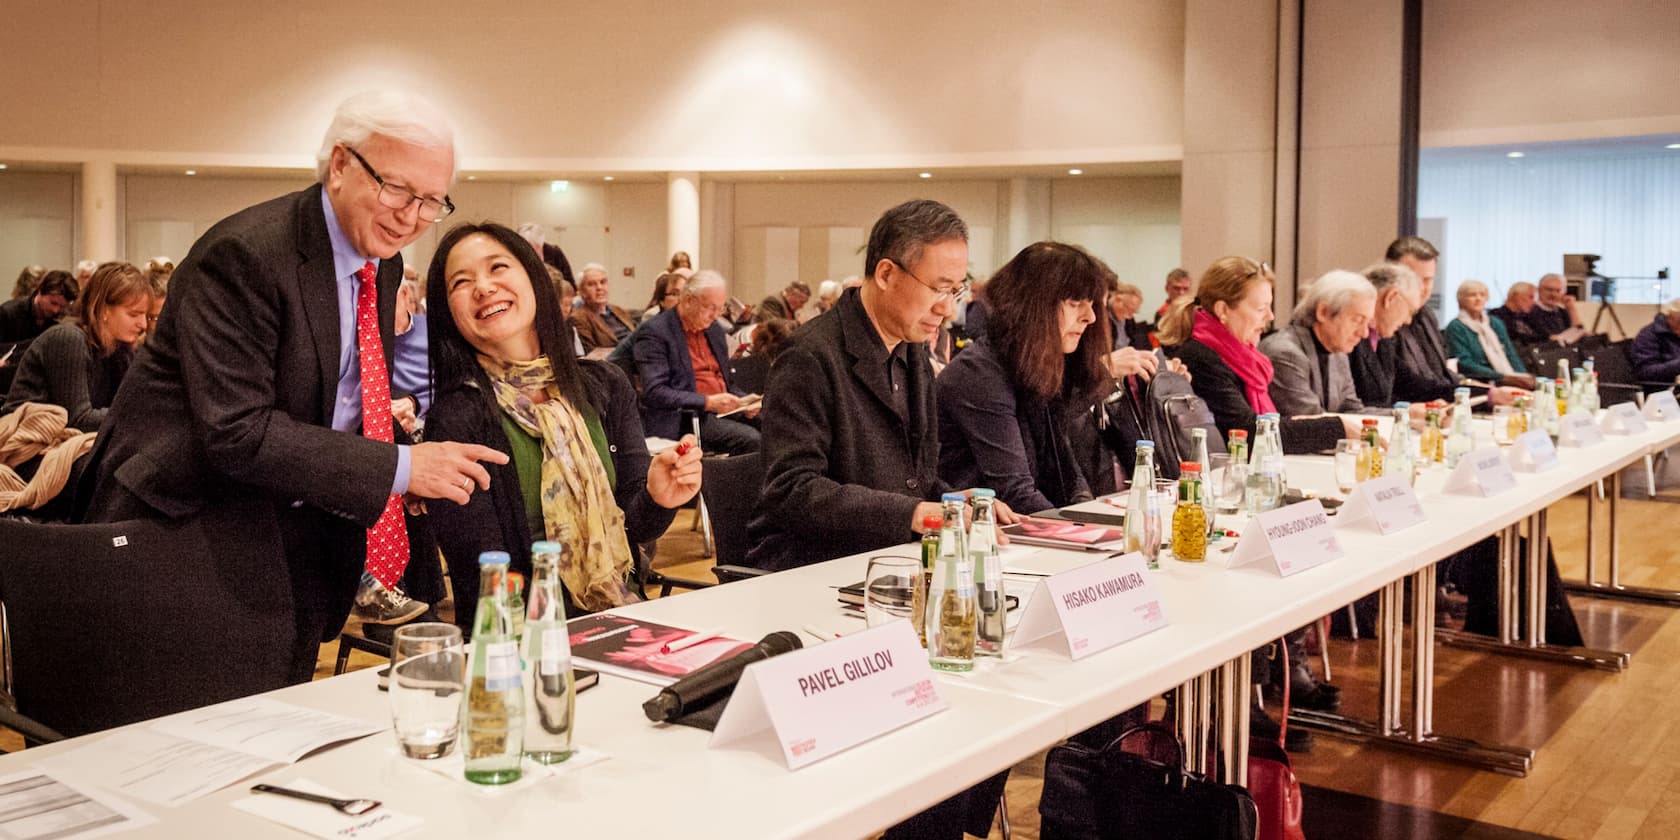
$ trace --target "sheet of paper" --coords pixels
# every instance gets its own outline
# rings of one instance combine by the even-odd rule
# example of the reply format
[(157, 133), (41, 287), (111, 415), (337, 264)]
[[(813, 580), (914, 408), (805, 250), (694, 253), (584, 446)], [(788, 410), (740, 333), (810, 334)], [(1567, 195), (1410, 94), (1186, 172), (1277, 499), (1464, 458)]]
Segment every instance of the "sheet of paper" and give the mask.
[(1010, 546), (1002, 551), (1005, 562), (1004, 574), (1050, 576), (1099, 561), (1107, 554), (1083, 551), (1021, 546)]
[(78, 782), (91, 783), (147, 802), (175, 806), (201, 797), (280, 763), (260, 757), (145, 729), (129, 729), (114, 733), (85, 746), (38, 760), (40, 766)]
[(115, 797), (108, 797), (38, 771), (25, 771), (0, 777), (0, 837), (4, 840), (83, 840), (155, 823), (156, 819), (134, 806)]
[[(320, 838), (367, 840), (390, 837), (415, 828), (423, 823), (420, 817), (395, 811), (384, 805), (358, 816), (342, 814), (329, 805), (272, 794), (254, 793), (232, 803), (232, 807)], [(336, 798), (356, 798), (353, 794), (331, 789), (308, 780), (294, 778), (280, 786)]]
[(383, 731), (387, 724), (371, 724), (365, 721), (262, 698), (246, 698), (164, 718), (151, 727), (160, 732), (262, 757), (276, 763), (290, 763), (321, 747)]
[(570, 759), (558, 764), (544, 765), (526, 758), (521, 762), (521, 778), (515, 782), (499, 785), (484, 785), (466, 781), (464, 774), (464, 757), (459, 749), (441, 758), (430, 760), (403, 759), (394, 747), (387, 754), (405, 766), (431, 772), (459, 783), (462, 788), (486, 796), (499, 796), (508, 792), (526, 789), (552, 777), (568, 775), (611, 758), (610, 754), (588, 747), (578, 746)]

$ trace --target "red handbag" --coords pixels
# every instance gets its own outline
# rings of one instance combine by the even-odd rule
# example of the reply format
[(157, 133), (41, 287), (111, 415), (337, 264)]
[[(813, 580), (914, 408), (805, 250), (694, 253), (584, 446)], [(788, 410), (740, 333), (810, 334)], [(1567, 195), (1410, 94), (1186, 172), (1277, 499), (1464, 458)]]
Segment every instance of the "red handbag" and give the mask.
[[(1286, 677), (1283, 681), (1280, 726), (1277, 741), (1250, 737), (1247, 767), (1247, 787), (1259, 810), (1257, 840), (1305, 840), (1302, 825), (1302, 793), (1288, 755), (1283, 746), (1288, 724), (1289, 694), (1289, 681)], [(1280, 640), (1279, 645), (1283, 659), (1283, 674), (1289, 674), (1288, 645)]]

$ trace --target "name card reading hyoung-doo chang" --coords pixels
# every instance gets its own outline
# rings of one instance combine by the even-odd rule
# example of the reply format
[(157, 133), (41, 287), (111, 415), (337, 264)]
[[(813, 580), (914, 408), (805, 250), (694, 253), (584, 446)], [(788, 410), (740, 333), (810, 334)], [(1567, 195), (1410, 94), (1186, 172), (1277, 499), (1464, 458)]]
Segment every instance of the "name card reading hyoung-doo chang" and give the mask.
[(1343, 551), (1319, 499), (1309, 499), (1301, 502), (1262, 513), (1253, 519), (1243, 531), (1228, 563), (1230, 569), (1253, 564), (1262, 564), (1284, 577), (1343, 557)]
[(1450, 474), (1443, 487), (1445, 493), (1474, 496), (1491, 497), (1513, 488), (1516, 483), (1515, 475), (1502, 452), (1496, 446), (1489, 446), (1469, 452)]
[(1603, 434), (1592, 415), (1584, 412), (1572, 412), (1560, 418), (1560, 430), (1559, 445), (1564, 447), (1585, 448), (1604, 442)]
[(1607, 434), (1622, 435), (1629, 435), (1643, 433), (1648, 429), (1645, 416), (1642, 415), (1638, 407), (1630, 402), (1613, 405), (1607, 411), (1601, 422), (1601, 427)]
[(779, 744), (789, 769), (797, 769), (946, 709), (946, 703), (939, 695), (927, 655), (908, 620), (900, 620), (755, 663), (745, 670), (708, 744), (712, 747), (726, 746), (769, 730)]
[(1663, 390), (1650, 395), (1646, 398), (1643, 409), (1644, 417), (1652, 420), (1665, 422), (1680, 419), (1680, 404), (1671, 390)]
[(1379, 534), (1387, 535), (1423, 522), (1426, 517), (1418, 498), (1412, 487), (1400, 475), (1385, 475), (1359, 484), (1337, 514), (1335, 527), (1339, 530), (1357, 526), (1376, 530)]
[(1556, 448), (1544, 430), (1534, 430), (1520, 435), (1510, 448), (1509, 459), (1513, 470), (1524, 472), (1542, 472), (1557, 466), (1559, 462)]
[(1028, 647), (1049, 647), (1064, 651), (1075, 660), (1120, 644), (1168, 625), (1159, 593), (1151, 583), (1144, 555), (1135, 552), (1082, 566), (1041, 580), (1027, 605), (1013, 640), (1017, 649)]

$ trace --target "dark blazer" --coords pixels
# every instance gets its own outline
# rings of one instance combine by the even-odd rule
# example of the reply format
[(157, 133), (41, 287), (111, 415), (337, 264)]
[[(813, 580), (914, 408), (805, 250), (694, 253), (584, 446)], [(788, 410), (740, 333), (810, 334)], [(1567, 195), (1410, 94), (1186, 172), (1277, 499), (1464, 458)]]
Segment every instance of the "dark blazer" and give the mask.
[[(134, 518), (186, 519), (211, 511), (243, 524), (206, 550), (250, 550), (257, 559), (248, 574), (291, 583), (270, 595), (291, 607), (297, 629), (286, 628), (289, 641), (313, 664), (315, 644), (335, 636), (348, 612), (365, 560), (365, 537), (386, 505), (398, 461), (397, 447), (331, 429), (340, 354), (337, 284), (319, 184), (239, 212), (213, 226), (194, 244), (177, 269), (157, 329), (138, 354), (115, 398), (88, 471), (81, 498), (85, 520), (103, 522)], [(382, 261), (377, 281), (379, 323), (387, 367), (392, 363), (395, 296), (403, 274), (401, 255)]]
[(1394, 384), (1397, 366), (1397, 341), (1392, 337), (1379, 339), (1373, 347), (1368, 338), (1361, 340), (1348, 356), (1356, 391), (1361, 402), (1370, 410), (1391, 407), (1394, 401)]
[(946, 487), (937, 474), (939, 451), (935, 386), (925, 342), (906, 344), (908, 420), (896, 413), (886, 367), (887, 349), (867, 315), (858, 289), (848, 289), (830, 311), (801, 326), (772, 366), (761, 419), (766, 473), (758, 508), (749, 525), (749, 565), (776, 571), (913, 541), (912, 517), (917, 503), (939, 499)]
[[(512, 558), (511, 568), (528, 576), (532, 574), (530, 546), (534, 539), (510, 445), (498, 408), (474, 383), (438, 396), (427, 425), (427, 440), (471, 443), (491, 447), (509, 456), (507, 464), (483, 463), (492, 478), (489, 491), (475, 489), (465, 506), (446, 500), (428, 500), (429, 521), (448, 566), (456, 606), (455, 621), (469, 634), (479, 590), (477, 557), (486, 550), (506, 551)], [(668, 528), (676, 512), (659, 506), (645, 490), (650, 458), (635, 409), (635, 392), (622, 371), (608, 362), (580, 361), (584, 384), (599, 405), (598, 414), (611, 456), (615, 481), (614, 496), (625, 517), (625, 527), (631, 547), (656, 539)], [(568, 598), (567, 609), (575, 616), (579, 607)]]
[(979, 341), (954, 358), (937, 380), (941, 478), (954, 487), (991, 487), (1010, 508), (1023, 513), (1034, 513), (1088, 499), (1092, 496), (1070, 446), (1060, 401), (1045, 400), (1014, 384), (985, 341)]
[[(1341, 413), (1361, 413), (1366, 409), (1357, 396), (1347, 355), (1342, 353), (1327, 354), (1328, 358), (1322, 368), (1319, 355), (1320, 347), (1309, 326), (1290, 324), (1264, 338), (1258, 346), (1274, 364), (1274, 377), (1267, 390), (1280, 413), (1286, 416), (1315, 414), (1327, 411)], [(1327, 368), (1329, 383), (1323, 374)]]
[(1530, 345), (1539, 343), (1547, 340), (1549, 336), (1538, 334), (1523, 313), (1518, 313), (1504, 306), (1489, 310), (1490, 318), (1503, 322), (1511, 339), (1518, 345)]
[(1643, 327), (1636, 335), (1629, 348), (1629, 356), (1638, 379), (1642, 381), (1671, 383), (1680, 375), (1680, 336), (1673, 331), (1664, 315), (1658, 313), (1650, 324)]
[(1447, 356), (1437, 316), (1434, 310), (1426, 305), (1417, 312), (1411, 322), (1401, 327), (1395, 336), (1397, 362), (1393, 396), (1395, 400), (1421, 403), (1435, 400), (1452, 401), (1454, 389), (1463, 378), (1446, 367)]
[[(1192, 389), (1208, 406), (1222, 435), (1228, 437), (1233, 429), (1245, 429), (1252, 443), (1256, 427), (1257, 414), (1247, 401), (1243, 381), (1214, 350), (1193, 338), (1167, 350), (1168, 354), (1180, 360), (1192, 375)], [(1339, 418), (1295, 418), (1281, 417), (1280, 434), (1286, 454), (1315, 453), (1335, 446), (1335, 441), (1342, 437), (1343, 425)]]
[[(33, 299), (32, 295), (21, 298), (17, 298), (0, 303), (0, 345), (28, 341), (42, 334), (56, 322), (50, 321), (45, 324), (38, 324), (35, 318)], [(17, 360), (15, 356), (11, 361), (14, 365)], [(4, 353), (4, 347), (0, 347), (0, 353)]]
[(1108, 320), (1111, 331), (1112, 346), (1117, 350), (1129, 346), (1140, 351), (1149, 352), (1154, 349), (1149, 337), (1151, 330), (1150, 326), (1133, 318), (1124, 320), (1119, 319), (1110, 314)]
[[(580, 306), (573, 309), (571, 320), (578, 337), (587, 350), (614, 347), (619, 341), (611, 327), (606, 321), (603, 315), (592, 310), (585, 306)], [(637, 320), (625, 310), (609, 303), (608, 308), (633, 332), (637, 325)]]
[[(696, 380), (685, 334), (677, 309), (673, 307), (662, 312), (637, 329), (631, 339), (636, 368), (642, 385), (642, 405), (644, 425), (649, 435), (678, 440), (683, 432), (681, 411), (705, 412), (706, 397), (695, 390)], [(726, 389), (732, 394), (745, 395), (734, 384), (730, 367), (726, 333), (715, 321), (706, 328), (707, 339), (721, 372)]]

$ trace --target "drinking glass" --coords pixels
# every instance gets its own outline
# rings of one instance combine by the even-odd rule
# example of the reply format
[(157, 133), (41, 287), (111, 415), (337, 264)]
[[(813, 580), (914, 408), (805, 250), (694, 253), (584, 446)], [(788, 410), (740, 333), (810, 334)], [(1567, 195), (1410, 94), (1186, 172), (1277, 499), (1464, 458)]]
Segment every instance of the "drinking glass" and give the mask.
[(921, 562), (915, 558), (896, 556), (878, 556), (869, 558), (864, 585), (864, 603), (867, 625), (872, 628), (900, 619), (907, 619), (911, 615), (915, 584), (921, 573)]
[(1338, 490), (1345, 495), (1352, 492), (1358, 480), (1358, 464), (1364, 445), (1364, 441), (1344, 439), (1337, 442), (1334, 458), (1334, 469)]
[(460, 629), (452, 624), (429, 622), (404, 625), (395, 631), (392, 646), (392, 669), (389, 683), (394, 729), (403, 754), (409, 758), (434, 759), (449, 755), (457, 740), (466, 673), (466, 657)]
[(1498, 446), (1506, 446), (1511, 444), (1514, 438), (1511, 427), (1514, 411), (1513, 405), (1497, 405), (1492, 408), (1492, 421), (1493, 439)]

